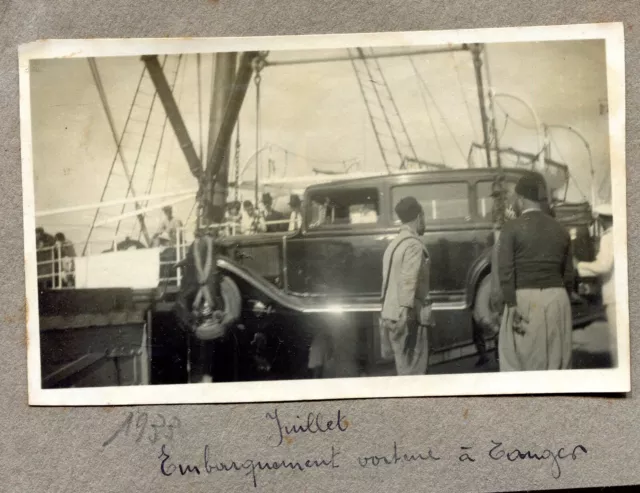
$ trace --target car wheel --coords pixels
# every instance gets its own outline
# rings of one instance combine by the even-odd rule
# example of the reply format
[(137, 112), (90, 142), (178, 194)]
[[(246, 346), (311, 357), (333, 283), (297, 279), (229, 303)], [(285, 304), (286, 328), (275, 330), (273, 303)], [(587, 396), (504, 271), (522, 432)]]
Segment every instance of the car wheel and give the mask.
[(482, 330), (485, 337), (492, 337), (496, 335), (499, 330), (499, 322), (500, 318), (498, 312), (493, 309), (492, 296), (491, 275), (487, 275), (478, 283), (473, 310), (473, 320)]

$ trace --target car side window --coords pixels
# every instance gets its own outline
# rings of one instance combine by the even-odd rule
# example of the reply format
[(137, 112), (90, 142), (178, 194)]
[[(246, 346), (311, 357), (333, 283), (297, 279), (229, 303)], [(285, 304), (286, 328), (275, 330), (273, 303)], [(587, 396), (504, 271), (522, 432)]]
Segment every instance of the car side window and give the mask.
[(308, 215), (310, 229), (325, 228), (367, 224), (374, 225), (378, 223), (379, 217), (379, 201), (377, 188), (367, 188), (365, 189), (354, 189), (319, 191), (311, 194)]
[[(493, 200), (492, 192), (494, 180), (484, 180), (477, 182), (476, 186), (477, 208), (477, 213), (480, 218), (489, 220), (492, 218)], [(504, 183), (507, 192), (506, 197), (508, 206), (512, 203), (516, 185), (515, 181), (510, 181), (507, 179)]]
[[(467, 221), (470, 215), (469, 192), (469, 186), (466, 182), (452, 182), (402, 185), (393, 187), (391, 192), (392, 204), (393, 209), (399, 201), (406, 197), (411, 196), (415, 197), (422, 206), (425, 214), (426, 222), (459, 221)], [(394, 223), (400, 223), (399, 219), (393, 210)]]

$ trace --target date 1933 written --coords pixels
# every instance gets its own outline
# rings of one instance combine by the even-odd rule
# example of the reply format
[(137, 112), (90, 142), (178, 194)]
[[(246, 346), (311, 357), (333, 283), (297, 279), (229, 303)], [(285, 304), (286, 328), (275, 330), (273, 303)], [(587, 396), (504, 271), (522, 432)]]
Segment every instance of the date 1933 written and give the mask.
[(129, 412), (126, 418), (111, 436), (103, 443), (103, 447), (110, 445), (114, 440), (120, 436), (126, 437), (135, 436), (135, 443), (139, 443), (146, 437), (150, 444), (155, 444), (158, 440), (163, 439), (167, 441), (172, 441), (176, 430), (181, 427), (181, 423), (179, 419), (174, 416), (167, 419), (164, 415), (157, 413), (152, 414), (145, 412)]

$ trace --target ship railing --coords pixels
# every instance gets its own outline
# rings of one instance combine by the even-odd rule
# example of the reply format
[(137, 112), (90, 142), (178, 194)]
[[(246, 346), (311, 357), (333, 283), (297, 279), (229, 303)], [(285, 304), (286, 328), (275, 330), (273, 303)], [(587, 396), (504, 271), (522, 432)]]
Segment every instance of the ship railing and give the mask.
[[(214, 223), (207, 226), (200, 226), (204, 230), (208, 229), (217, 231), (218, 235), (223, 237), (228, 236), (239, 236), (261, 234), (271, 234), (276, 233), (285, 234), (289, 231), (290, 218), (280, 220), (262, 221), (259, 224), (264, 226), (267, 230), (271, 226), (286, 226), (286, 228), (277, 228), (277, 231), (270, 232), (266, 231), (255, 231), (247, 232), (243, 231), (243, 225), (238, 221), (227, 221), (219, 223)], [(182, 229), (184, 238), (188, 236), (189, 226), (184, 226)], [(195, 225), (189, 225), (192, 227)]]
[(62, 275), (63, 269), (62, 245), (56, 244), (51, 246), (43, 247), (37, 250), (37, 276), (38, 284), (44, 284), (53, 289), (62, 289), (64, 284)]
[[(43, 285), (48, 289), (75, 289), (75, 264), (72, 257), (63, 255), (65, 245), (58, 244), (37, 249), (37, 279), (39, 284)], [(186, 257), (189, 246), (193, 240), (192, 228), (186, 227), (176, 229), (176, 243), (166, 248), (175, 250), (175, 254), (163, 253), (172, 251), (166, 249), (161, 252), (159, 284), (181, 286), (184, 273), (182, 267), (173, 268)], [(222, 237), (260, 234), (279, 235), (283, 236), (288, 234), (289, 219), (261, 222), (265, 227), (272, 226), (288, 226), (276, 232), (242, 233), (241, 224), (231, 221), (213, 224), (209, 227), (219, 232)], [(89, 243), (85, 256), (88, 256), (118, 251), (117, 243), (113, 241), (98, 241)]]

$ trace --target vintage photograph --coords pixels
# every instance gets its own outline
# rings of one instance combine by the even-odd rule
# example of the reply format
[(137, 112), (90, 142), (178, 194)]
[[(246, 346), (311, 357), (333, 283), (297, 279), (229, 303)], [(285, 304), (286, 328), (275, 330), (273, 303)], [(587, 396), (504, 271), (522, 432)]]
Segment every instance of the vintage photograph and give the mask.
[(380, 34), (191, 39), (50, 40), (21, 46), (20, 58), (26, 290), (30, 404), (40, 405), (87, 405), (267, 401), (373, 397), (532, 393), (619, 392), (629, 391), (629, 324), (627, 278), (623, 28), (615, 24)]

